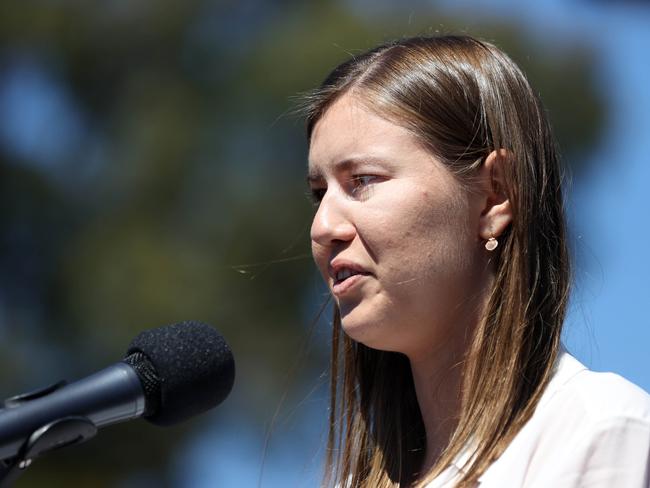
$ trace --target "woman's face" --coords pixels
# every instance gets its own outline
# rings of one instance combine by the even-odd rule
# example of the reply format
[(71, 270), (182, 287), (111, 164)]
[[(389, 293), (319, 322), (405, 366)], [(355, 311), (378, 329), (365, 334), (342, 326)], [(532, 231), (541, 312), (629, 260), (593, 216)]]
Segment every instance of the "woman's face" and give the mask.
[(446, 337), (460, 335), (476, 319), (479, 291), (484, 284), (486, 265), (478, 229), (482, 203), (478, 196), (466, 190), (442, 164), (419, 144), (409, 131), (370, 111), (352, 95), (346, 94), (332, 105), (314, 127), (309, 154), (309, 182), (318, 205), (311, 229), (311, 239), (313, 256), (340, 309), (343, 328), (350, 337), (372, 348), (401, 352), (411, 356), (429, 352)]

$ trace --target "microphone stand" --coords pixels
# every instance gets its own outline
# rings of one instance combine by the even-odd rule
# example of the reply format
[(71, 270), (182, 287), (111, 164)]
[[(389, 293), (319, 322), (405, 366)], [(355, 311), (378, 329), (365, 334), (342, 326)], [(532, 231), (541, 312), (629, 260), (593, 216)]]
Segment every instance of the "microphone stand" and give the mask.
[[(0, 460), (0, 488), (10, 488), (17, 479), (32, 463), (33, 459), (46, 452), (66, 446), (81, 443), (95, 436), (98, 430), (96, 425), (86, 417), (80, 416), (67, 416), (49, 422), (35, 429), (22, 443), (16, 456), (8, 459)], [(34, 391), (12, 397), (4, 401), (4, 409), (11, 409), (25, 404), (35, 399), (42, 398), (66, 385), (67, 381), (62, 381)]]

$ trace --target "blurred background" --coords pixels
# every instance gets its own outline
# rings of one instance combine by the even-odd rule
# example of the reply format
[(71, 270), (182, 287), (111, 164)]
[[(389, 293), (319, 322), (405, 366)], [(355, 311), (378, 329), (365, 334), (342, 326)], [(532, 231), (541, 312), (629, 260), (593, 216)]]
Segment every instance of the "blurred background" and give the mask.
[(324, 443), (329, 325), (326, 312), (318, 318), (327, 296), (311, 262), (308, 239), (312, 209), (305, 195), (306, 145), (302, 120), (292, 114), (300, 94), (318, 85), (333, 66), (360, 51), (395, 37), (420, 34), (469, 33), (497, 43), (523, 67), (546, 104), (571, 174), (566, 187), (575, 266), (575, 287), (565, 340), (570, 350), (593, 369), (616, 371), (648, 390), (650, 386), (649, 267), (647, 256), (650, 229), (648, 190), (650, 179), (650, 3), (646, 1), (567, 0), (389, 1), (204, 0), (6, 1), (0, 4), (0, 396), (5, 397), (59, 380), (80, 378), (121, 358), (139, 330), (190, 319), (213, 323), (231, 343), (237, 362), (237, 381), (232, 395), (219, 409), (179, 426), (162, 430), (139, 420), (105, 429), (91, 442), (40, 458), (21, 480), (18, 487), (317, 487)]

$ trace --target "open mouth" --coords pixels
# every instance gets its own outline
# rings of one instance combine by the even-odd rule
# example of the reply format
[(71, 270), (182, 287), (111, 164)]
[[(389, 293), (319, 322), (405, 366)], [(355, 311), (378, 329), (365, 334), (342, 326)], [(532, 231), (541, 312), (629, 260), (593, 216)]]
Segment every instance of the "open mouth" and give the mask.
[(364, 272), (347, 268), (343, 268), (336, 272), (336, 276), (334, 281), (334, 285), (338, 285), (355, 276), (360, 275), (368, 275), (369, 273)]

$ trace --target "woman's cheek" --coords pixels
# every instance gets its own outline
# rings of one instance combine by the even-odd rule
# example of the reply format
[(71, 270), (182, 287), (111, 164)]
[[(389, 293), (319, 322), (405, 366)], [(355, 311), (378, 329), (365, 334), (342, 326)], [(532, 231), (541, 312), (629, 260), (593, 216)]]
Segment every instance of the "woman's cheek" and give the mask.
[(312, 242), (312, 256), (318, 269), (319, 269), (321, 275), (326, 282), (328, 281), (327, 263), (327, 259), (326, 250), (322, 246), (316, 243)]

